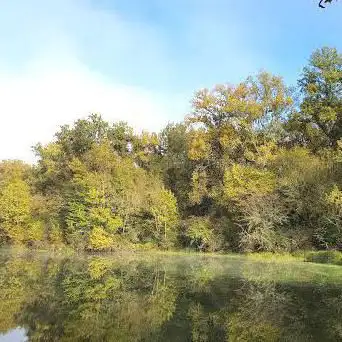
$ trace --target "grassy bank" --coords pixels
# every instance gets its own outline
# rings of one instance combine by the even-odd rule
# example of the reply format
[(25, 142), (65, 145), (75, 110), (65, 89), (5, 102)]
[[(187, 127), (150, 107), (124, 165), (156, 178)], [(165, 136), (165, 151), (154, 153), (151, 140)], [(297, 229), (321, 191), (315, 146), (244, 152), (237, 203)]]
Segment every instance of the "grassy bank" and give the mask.
[(334, 251), (330, 250), (328, 251), (312, 251), (305, 253), (304, 261), (309, 262), (325, 264), (327, 264), (342, 265), (342, 253), (338, 251)]
[(247, 254), (247, 257), (254, 260), (267, 261), (279, 261), (283, 262), (290, 261), (302, 261), (306, 262), (323, 264), (342, 265), (342, 253), (338, 251), (331, 250), (323, 251), (300, 251), (293, 253), (273, 253), (267, 252), (253, 253)]
[(237, 258), (242, 256), (250, 260), (256, 261), (267, 262), (306, 262), (322, 264), (342, 265), (342, 253), (338, 251), (298, 251), (294, 253), (280, 253), (265, 252), (243, 253), (204, 253), (188, 249), (174, 250), (162, 250), (154, 248), (145, 248), (139, 245), (132, 249), (121, 249), (116, 251), (106, 252), (78, 252), (70, 248), (65, 247), (51, 250), (47, 248), (31, 249), (23, 246), (1, 247), (0, 250), (3, 253), (21, 254), (29, 252), (62, 256), (80, 255), (100, 255), (104, 256), (124, 254), (148, 255), (183, 256), (192, 256), (205, 257), (224, 258), (228, 256), (231, 258)]

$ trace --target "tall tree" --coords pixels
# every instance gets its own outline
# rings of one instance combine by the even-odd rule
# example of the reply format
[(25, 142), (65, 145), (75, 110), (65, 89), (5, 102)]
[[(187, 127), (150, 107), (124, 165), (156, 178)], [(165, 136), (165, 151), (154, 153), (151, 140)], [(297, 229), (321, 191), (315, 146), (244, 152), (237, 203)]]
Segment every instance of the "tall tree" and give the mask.
[(338, 52), (335, 48), (324, 47), (315, 51), (311, 56), (309, 63), (303, 70), (302, 76), (298, 82), (303, 98), (300, 108), (300, 112), (292, 117), (289, 123), (289, 127), (297, 131), (303, 138), (303, 140), (315, 149), (327, 147), (337, 147), (337, 142), (342, 136), (342, 54)]

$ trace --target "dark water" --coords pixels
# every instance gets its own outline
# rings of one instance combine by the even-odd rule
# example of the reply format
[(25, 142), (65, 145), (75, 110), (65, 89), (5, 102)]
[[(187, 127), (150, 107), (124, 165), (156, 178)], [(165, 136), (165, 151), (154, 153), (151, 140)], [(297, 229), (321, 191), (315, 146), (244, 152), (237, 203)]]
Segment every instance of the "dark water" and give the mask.
[(342, 341), (342, 268), (335, 266), (326, 266), (303, 263), (258, 262), (239, 257), (155, 256), (138, 255), (71, 257), (52, 257), (42, 254), (12, 254), (0, 252), (0, 341), (216, 341)]

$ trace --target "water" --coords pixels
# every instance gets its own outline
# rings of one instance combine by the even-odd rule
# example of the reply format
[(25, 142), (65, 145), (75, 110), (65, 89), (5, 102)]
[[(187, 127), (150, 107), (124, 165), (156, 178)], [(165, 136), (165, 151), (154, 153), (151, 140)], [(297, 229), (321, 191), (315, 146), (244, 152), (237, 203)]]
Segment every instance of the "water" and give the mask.
[(111, 256), (53, 257), (43, 254), (17, 254), (2, 252), (0, 256), (0, 341), (197, 341), (342, 341), (342, 267), (318, 265), (298, 262), (285, 263), (252, 261), (243, 257), (169, 256), (152, 256), (132, 254)]

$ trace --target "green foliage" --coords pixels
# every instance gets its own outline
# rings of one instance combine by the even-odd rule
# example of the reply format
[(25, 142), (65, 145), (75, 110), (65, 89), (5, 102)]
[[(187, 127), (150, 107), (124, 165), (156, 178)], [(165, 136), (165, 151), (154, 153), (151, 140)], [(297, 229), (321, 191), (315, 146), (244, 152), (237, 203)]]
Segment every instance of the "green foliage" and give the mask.
[(89, 219), (92, 225), (97, 226), (101, 226), (105, 227), (108, 231), (116, 232), (123, 224), (123, 220), (118, 216), (112, 214), (111, 210), (108, 208), (98, 207), (94, 207), (89, 210)]
[(183, 233), (184, 235), (185, 243), (190, 246), (190, 247), (200, 251), (218, 251), (222, 246), (222, 241), (223, 237), (214, 229), (213, 223), (209, 217), (190, 217), (184, 222), (185, 228)]
[(337, 141), (342, 137), (341, 117), (342, 103), (341, 87), (342, 69), (342, 55), (336, 49), (325, 47), (315, 51), (311, 56), (308, 66), (304, 68), (302, 77), (298, 82), (304, 98), (301, 104), (301, 115), (293, 117), (290, 123), (299, 128), (300, 132), (312, 147), (316, 149), (323, 147), (336, 146)]
[(342, 265), (342, 254), (341, 252), (329, 250), (330, 251), (323, 251), (309, 252), (305, 254), (305, 261), (317, 263), (328, 264)]
[(245, 200), (244, 202), (239, 205), (240, 211), (240, 218), (237, 222), (241, 225), (240, 240), (240, 248), (244, 251), (272, 251), (287, 250), (291, 248), (291, 241), (284, 233), (284, 225), (287, 219), (286, 213), (279, 200), (276, 196), (262, 197), (255, 197), (255, 196)]
[(14, 243), (15, 244), (25, 242), (26, 239), (30, 239), (31, 229), (35, 223), (30, 223), (31, 219), (31, 215), (32, 198), (29, 185), (25, 175), (29, 168), (20, 162), (3, 162), (0, 168), (0, 239), (6, 242)]
[(49, 223), (51, 224), (48, 230), (48, 234), (47, 238), (49, 243), (53, 246), (59, 246), (63, 245), (63, 235), (60, 226), (58, 222), (53, 222), (53, 221)]
[(208, 182), (207, 179), (207, 175), (205, 171), (203, 171), (197, 170), (193, 172), (192, 177), (192, 190), (189, 196), (190, 202), (194, 204), (200, 204), (205, 196), (208, 195), (208, 191), (207, 186)]
[(189, 204), (189, 194), (191, 183), (191, 175), (193, 171), (192, 163), (188, 155), (188, 150), (187, 146), (188, 142), (187, 126), (183, 123), (178, 124), (168, 125), (161, 133), (161, 150), (163, 153), (163, 157), (161, 160), (161, 164), (162, 176), (165, 186), (172, 191), (176, 198), (179, 209), (183, 212)]
[(172, 242), (172, 236), (170, 239), (170, 232), (173, 236), (173, 241), (175, 236), (174, 232), (177, 228), (178, 220), (179, 219), (178, 214), (177, 202), (175, 197), (170, 190), (162, 189), (157, 193), (152, 195), (152, 199), (151, 212), (155, 221), (155, 228), (157, 231), (160, 239), (166, 243), (169, 238)]

